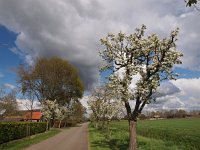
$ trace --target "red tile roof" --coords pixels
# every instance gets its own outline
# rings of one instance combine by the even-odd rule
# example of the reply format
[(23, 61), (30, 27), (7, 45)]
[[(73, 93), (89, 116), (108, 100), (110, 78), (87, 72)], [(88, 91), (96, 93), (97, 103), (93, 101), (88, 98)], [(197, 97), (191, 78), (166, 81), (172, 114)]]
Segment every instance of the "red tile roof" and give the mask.
[[(32, 112), (32, 120), (40, 120), (42, 116), (42, 113), (40, 112)], [(31, 112), (26, 112), (24, 118), (26, 120), (30, 120), (31, 118)]]

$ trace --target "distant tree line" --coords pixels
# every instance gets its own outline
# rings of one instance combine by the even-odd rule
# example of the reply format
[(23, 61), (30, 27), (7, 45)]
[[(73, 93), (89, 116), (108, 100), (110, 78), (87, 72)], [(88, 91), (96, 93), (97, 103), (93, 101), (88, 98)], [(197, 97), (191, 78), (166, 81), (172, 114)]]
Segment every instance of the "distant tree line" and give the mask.
[(144, 115), (144, 113), (139, 116), (139, 117), (141, 120), (153, 118), (179, 118), (194, 117), (200, 117), (200, 110), (194, 110), (190, 111), (182, 110), (183, 109), (177, 110), (176, 109), (172, 110), (158, 111), (146, 112)]

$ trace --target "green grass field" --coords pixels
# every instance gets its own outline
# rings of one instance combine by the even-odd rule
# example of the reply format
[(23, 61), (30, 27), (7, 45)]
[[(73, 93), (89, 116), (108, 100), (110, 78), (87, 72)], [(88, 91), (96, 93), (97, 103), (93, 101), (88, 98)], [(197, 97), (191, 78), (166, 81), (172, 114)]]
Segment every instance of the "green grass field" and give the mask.
[[(141, 150), (200, 150), (200, 118), (189, 118), (187, 119), (179, 119), (157, 120), (149, 120), (139, 121), (137, 125), (137, 131), (138, 149)], [(101, 131), (94, 128), (90, 125), (90, 142), (91, 150), (126, 150), (128, 147), (128, 125), (127, 121), (122, 121), (118, 122), (112, 122), (111, 125), (110, 133), (105, 131)]]

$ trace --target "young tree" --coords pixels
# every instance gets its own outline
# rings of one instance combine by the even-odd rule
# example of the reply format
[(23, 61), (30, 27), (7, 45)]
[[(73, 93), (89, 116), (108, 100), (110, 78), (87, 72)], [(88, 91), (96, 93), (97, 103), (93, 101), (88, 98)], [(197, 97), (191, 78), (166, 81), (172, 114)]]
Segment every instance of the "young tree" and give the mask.
[[(136, 32), (128, 36), (121, 32), (116, 35), (112, 34), (108, 34), (106, 38), (101, 39), (101, 43), (105, 46), (104, 50), (100, 51), (100, 54), (107, 64), (101, 70), (113, 70), (113, 73), (109, 77), (112, 87), (116, 89), (116, 93), (121, 93), (121, 99), (124, 103), (127, 113), (129, 125), (129, 140), (129, 150), (136, 150), (136, 128), (135, 130), (138, 115), (141, 113), (145, 105), (149, 103), (156, 98), (153, 95), (160, 84), (161, 80), (171, 79), (175, 79), (177, 75), (172, 70), (174, 64), (180, 64), (181, 62), (179, 58), (183, 55), (176, 50), (176, 45), (178, 30), (172, 31), (169, 38), (159, 39), (157, 35), (153, 34), (147, 37), (144, 36), (146, 26), (142, 25), (141, 29), (136, 29)], [(136, 84), (136, 86), (132, 92), (130, 92), (130, 86), (135, 75), (140, 77)], [(135, 100), (134, 110), (131, 109), (129, 101), (131, 99)]]
[[(120, 97), (120, 96), (115, 93), (114, 92), (109, 86), (107, 83), (107, 85), (101, 86), (98, 87), (93, 89), (91, 96), (89, 97), (88, 104), (89, 107), (92, 112), (91, 117), (93, 120), (95, 124), (95, 127), (99, 127), (104, 128), (106, 124), (108, 129), (109, 126), (109, 123), (111, 119), (115, 118), (119, 119), (122, 117), (123, 109), (123, 105), (121, 101), (119, 101)], [(100, 126), (99, 122), (102, 122), (101, 126)]]
[(83, 122), (84, 115), (86, 112), (86, 108), (78, 101), (73, 101), (70, 106), (69, 109), (69, 122), (70, 120), (72, 124), (76, 124), (81, 122), (82, 120)]
[(90, 118), (94, 123), (96, 128), (100, 127), (99, 126), (99, 123), (101, 119), (102, 114), (103, 116), (102, 106), (103, 102), (102, 97), (98, 91), (96, 90), (98, 89), (94, 89), (92, 92), (90, 97), (89, 98), (88, 103), (87, 101), (90, 110), (92, 111)]
[(41, 102), (44, 100), (54, 100), (56, 99), (59, 105), (65, 105), (65, 104), (70, 102), (72, 99), (77, 98), (81, 98), (83, 94), (83, 85), (78, 74), (77, 70), (70, 64), (65, 60), (63, 60), (59, 58), (54, 57), (49, 59), (42, 58), (36, 61), (35, 65), (31, 67), (31, 66), (27, 67), (22, 65), (18, 68), (19, 83), (21, 84), (21, 90), (23, 94), (30, 93), (34, 93), (38, 100)]
[(0, 112), (3, 112), (3, 114), (8, 116), (11, 115), (16, 115), (16, 114), (18, 111), (19, 110), (18, 105), (16, 98), (16, 91), (14, 90), (10, 91), (12, 92), (6, 93), (1, 87), (0, 89)]
[(44, 100), (46, 101), (43, 101), (42, 105), (42, 109), (41, 109), (43, 116), (44, 120), (45, 119), (47, 123), (47, 128), (49, 128), (49, 124), (51, 121), (52, 119), (53, 121), (53, 125), (55, 128), (55, 121), (53, 120), (58, 120), (59, 122), (59, 126), (58, 124), (59, 129), (61, 127), (61, 123), (63, 119), (67, 116), (69, 112), (67, 108), (63, 106), (59, 106), (59, 105), (56, 100), (52, 101), (48, 100)]
[(34, 102), (36, 102), (35, 93), (34, 95), (33, 91), (29, 90), (31, 91), (27, 91), (23, 96), (24, 100), (25, 101), (20, 103), (30, 112), (30, 115), (29, 113), (27, 117), (29, 118), (29, 114), (30, 116), (31, 123), (32, 121), (33, 111), (34, 107)]
[(44, 119), (46, 120), (47, 124), (47, 128), (48, 130), (51, 125), (50, 124), (51, 119), (55, 118), (56, 114), (56, 110), (58, 109), (58, 105), (55, 99), (54, 101), (49, 100), (45, 100), (44, 102), (43, 100), (41, 107), (42, 105), (42, 107), (41, 111)]
[(61, 123), (63, 119), (67, 116), (68, 112), (69, 112), (67, 108), (63, 106), (59, 107), (58, 106), (55, 110), (56, 118), (59, 122), (58, 128), (59, 127), (60, 128), (61, 127)]

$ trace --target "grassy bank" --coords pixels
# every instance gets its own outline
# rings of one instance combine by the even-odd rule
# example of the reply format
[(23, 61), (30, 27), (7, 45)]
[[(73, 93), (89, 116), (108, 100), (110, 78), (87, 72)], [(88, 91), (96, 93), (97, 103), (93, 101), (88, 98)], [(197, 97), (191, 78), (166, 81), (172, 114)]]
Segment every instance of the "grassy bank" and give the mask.
[[(159, 120), (151, 120), (139, 121), (137, 125), (137, 132), (138, 146), (139, 150), (160, 150), (158, 149), (167, 150), (188, 150), (188, 149), (192, 150), (196, 150), (200, 149), (200, 118), (194, 118), (192, 119), (181, 119)], [(125, 121), (118, 122), (111, 122), (111, 128), (110, 133), (103, 131), (97, 130), (90, 125), (90, 140), (91, 150), (119, 150), (117, 149), (123, 150), (127, 149), (128, 145), (128, 123)]]
[(39, 134), (28, 137), (18, 140), (13, 141), (3, 144), (0, 145), (0, 150), (20, 150), (24, 148), (28, 147), (33, 144), (39, 143), (39, 142), (49, 138), (50, 137), (51, 137), (59, 133), (62, 130), (56, 129), (51, 129), (51, 130), (44, 133)]

